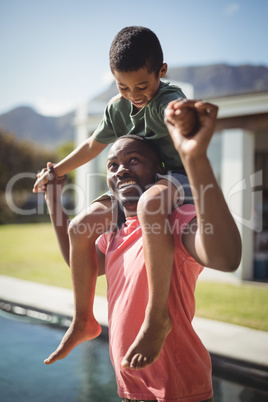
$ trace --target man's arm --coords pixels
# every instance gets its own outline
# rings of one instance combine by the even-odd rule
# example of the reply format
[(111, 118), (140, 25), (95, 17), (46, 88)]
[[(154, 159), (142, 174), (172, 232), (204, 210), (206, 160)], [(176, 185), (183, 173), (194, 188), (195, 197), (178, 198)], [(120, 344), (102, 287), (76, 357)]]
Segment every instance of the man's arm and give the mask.
[[(51, 173), (47, 187), (46, 185), (45, 197), (50, 217), (54, 230), (56, 234), (61, 253), (65, 261), (69, 266), (69, 255), (70, 247), (68, 233), (68, 227), (70, 221), (68, 215), (64, 212), (62, 204), (61, 199), (62, 190), (66, 181), (66, 175), (60, 178), (56, 177), (52, 177)], [(105, 256), (99, 249), (97, 245), (96, 246), (97, 257), (98, 263), (98, 276), (105, 274)], [(54, 165), (50, 162), (47, 164), (47, 168)]]
[(98, 244), (96, 244), (96, 251), (98, 263), (98, 276), (104, 275), (105, 273), (105, 254), (103, 254), (100, 250), (98, 246)]
[[(59, 246), (64, 259), (69, 266), (69, 249), (70, 249), (68, 233), (68, 228), (70, 220), (66, 213), (64, 212), (63, 207), (61, 201), (61, 196), (63, 187), (66, 181), (66, 176), (60, 177), (53, 177), (53, 173), (49, 173), (49, 180), (45, 192), (45, 200), (47, 204), (48, 210), (53, 227), (56, 234)], [(47, 164), (47, 168), (54, 165), (50, 162)]]
[[(195, 259), (204, 266), (223, 271), (234, 271), (238, 267), (241, 257), (241, 239), (236, 225), (227, 205), (213, 173), (210, 163), (207, 156), (207, 148), (212, 137), (215, 127), (218, 108), (214, 105), (203, 102), (189, 101), (183, 102), (172, 102), (166, 110), (166, 124), (174, 143), (176, 149), (179, 153), (190, 183), (196, 208), (198, 229), (196, 233), (190, 230), (183, 237), (183, 241), (186, 248)], [(191, 137), (181, 135), (179, 127), (182, 121), (187, 114), (187, 108), (194, 108), (197, 112), (199, 120), (199, 129), (195, 135)]]

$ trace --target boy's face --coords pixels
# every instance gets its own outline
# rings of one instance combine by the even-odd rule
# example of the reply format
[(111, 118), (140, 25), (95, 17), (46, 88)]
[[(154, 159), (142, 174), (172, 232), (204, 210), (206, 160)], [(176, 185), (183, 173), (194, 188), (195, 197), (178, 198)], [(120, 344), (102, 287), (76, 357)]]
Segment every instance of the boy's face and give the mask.
[(156, 76), (155, 72), (149, 73), (146, 67), (141, 68), (135, 71), (123, 72), (115, 70), (113, 73), (118, 89), (122, 96), (131, 102), (135, 108), (139, 110), (146, 106), (156, 93), (158, 91), (160, 83), (160, 78), (164, 77), (167, 71), (167, 65), (164, 63), (158, 75)]

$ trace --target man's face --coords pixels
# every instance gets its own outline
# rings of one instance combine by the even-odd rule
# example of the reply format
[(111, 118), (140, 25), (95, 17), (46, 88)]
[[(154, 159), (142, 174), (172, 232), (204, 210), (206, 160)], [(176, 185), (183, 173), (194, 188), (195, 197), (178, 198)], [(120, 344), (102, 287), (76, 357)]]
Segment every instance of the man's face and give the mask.
[(149, 73), (146, 67), (140, 69), (135, 71), (124, 72), (118, 71), (112, 71), (119, 91), (123, 97), (130, 101), (137, 110), (139, 110), (146, 106), (156, 93), (158, 91), (160, 83), (160, 78), (164, 77), (166, 73), (167, 69), (167, 65), (164, 63), (158, 75), (156, 76), (155, 72)]
[(107, 161), (107, 182), (108, 186), (118, 200), (119, 200), (126, 210), (135, 211), (138, 200), (143, 192), (155, 182), (156, 174), (161, 169), (153, 151), (140, 141), (133, 139), (122, 138), (118, 140), (112, 147), (109, 153)]

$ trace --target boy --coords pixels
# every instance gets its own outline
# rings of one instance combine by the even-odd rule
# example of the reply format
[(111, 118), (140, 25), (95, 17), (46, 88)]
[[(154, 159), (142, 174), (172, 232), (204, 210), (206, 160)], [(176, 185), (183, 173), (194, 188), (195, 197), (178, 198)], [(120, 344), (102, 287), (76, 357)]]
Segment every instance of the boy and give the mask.
[[(57, 176), (62, 176), (98, 155), (106, 146), (118, 137), (127, 134), (135, 134), (147, 138), (156, 146), (167, 171), (172, 173), (162, 177), (155, 186), (149, 188), (138, 201), (138, 217), (143, 230), (144, 255), (149, 287), (149, 298), (143, 323), (137, 336), (124, 357), (123, 364), (130, 364), (134, 356), (138, 353), (142, 355), (145, 361), (155, 361), (158, 357), (166, 338), (172, 327), (168, 306), (168, 298), (174, 253), (174, 244), (172, 235), (165, 232), (165, 221), (174, 208), (190, 196), (187, 177), (164, 122), (164, 109), (171, 100), (185, 97), (179, 88), (161, 82), (167, 71), (167, 64), (163, 62), (163, 55), (161, 46), (155, 34), (147, 28), (139, 27), (128, 27), (119, 32), (112, 43), (110, 51), (110, 66), (120, 94), (109, 102), (100, 125), (89, 139), (82, 144), (66, 158), (54, 166), (53, 171)], [(46, 362), (48, 364), (65, 357), (76, 345), (99, 335), (100, 327), (93, 315), (93, 307), (94, 293), (97, 274), (96, 264), (95, 241), (99, 235), (94, 228), (102, 226), (103, 232), (108, 231), (112, 223), (117, 222), (115, 200), (112, 195), (105, 195), (92, 203), (89, 209), (71, 222), (69, 227), (70, 254), (69, 259), (72, 275), (75, 313), (73, 321), (59, 348)], [(181, 132), (192, 133), (195, 128), (194, 109), (190, 109), (180, 124)], [(34, 191), (42, 190), (47, 181), (48, 172), (42, 172), (34, 186)], [(121, 184), (125, 192), (133, 183), (133, 178)], [(80, 224), (90, 228), (90, 236), (79, 229)], [(157, 226), (158, 231), (151, 230)]]
[[(142, 323), (149, 296), (148, 292), (147, 275), (144, 262), (141, 227), (137, 217), (137, 210), (139, 199), (147, 187), (157, 184), (157, 173), (161, 172), (161, 164), (157, 155), (143, 138), (132, 136), (125, 136), (118, 139), (111, 148), (107, 161), (107, 182), (110, 189), (123, 206), (126, 216), (126, 225), (113, 233), (106, 233), (101, 236), (97, 244), (99, 268), (99, 274), (106, 274), (108, 285), (109, 341), (111, 358), (117, 379), (118, 393), (123, 402), (143, 401), (160, 402), (212, 402), (211, 362), (209, 354), (193, 329), (192, 322), (195, 311), (194, 291), (197, 279), (204, 265), (223, 271), (233, 271), (238, 267), (241, 256), (241, 242), (239, 233), (214, 176), (206, 153), (215, 125), (218, 107), (208, 103), (188, 101), (188, 105), (197, 109), (201, 125), (194, 139), (181, 135), (178, 122), (183, 117), (178, 113), (182, 106), (181, 102), (172, 102), (167, 109), (167, 124), (177, 149), (183, 160), (191, 185), (196, 189), (195, 206), (189, 204), (180, 206), (172, 212), (169, 221), (175, 245), (175, 250), (169, 298), (169, 304), (173, 325), (157, 361), (153, 364), (144, 361), (141, 355), (135, 355), (130, 366), (122, 367), (121, 363), (129, 344), (133, 341)], [(60, 198), (53, 200), (53, 194), (48, 187), (46, 198), (53, 222), (53, 215), (57, 205), (61, 215)], [(129, 177), (135, 178), (136, 185), (130, 185), (128, 189), (122, 190), (119, 185), (126, 179), (125, 170)], [(55, 227), (62, 249), (66, 249), (66, 237), (59, 232), (59, 228)], [(213, 230), (206, 230), (207, 225)], [(60, 196), (58, 191), (53, 193)]]

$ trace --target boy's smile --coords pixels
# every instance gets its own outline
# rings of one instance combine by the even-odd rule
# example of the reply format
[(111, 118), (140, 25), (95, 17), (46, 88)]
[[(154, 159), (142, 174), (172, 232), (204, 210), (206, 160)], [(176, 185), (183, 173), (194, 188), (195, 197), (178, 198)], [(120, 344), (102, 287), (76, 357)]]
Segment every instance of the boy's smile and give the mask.
[(158, 75), (156, 76), (155, 72), (148, 72), (146, 67), (141, 68), (137, 70), (124, 72), (120, 71), (112, 71), (119, 91), (124, 98), (130, 101), (137, 110), (139, 110), (146, 106), (156, 93), (158, 91), (160, 83), (160, 78), (164, 77), (167, 71), (167, 65), (164, 63)]

